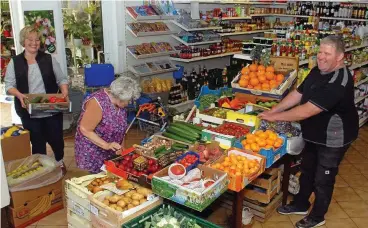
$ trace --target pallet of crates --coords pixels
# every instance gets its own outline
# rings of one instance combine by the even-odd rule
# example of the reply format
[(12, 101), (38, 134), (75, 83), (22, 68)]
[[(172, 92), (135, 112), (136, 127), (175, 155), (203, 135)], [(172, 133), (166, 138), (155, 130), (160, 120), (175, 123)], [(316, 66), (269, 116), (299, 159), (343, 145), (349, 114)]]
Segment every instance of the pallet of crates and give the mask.
[[(104, 183), (103, 182), (108, 179), (102, 179), (107, 177), (105, 173), (89, 175), (77, 178), (72, 178), (65, 181), (65, 188), (67, 211), (67, 216), (68, 224), (72, 227), (82, 227), (91, 228), (92, 226), (91, 220), (90, 201), (88, 196), (93, 195), (96, 190), (100, 182)], [(90, 186), (94, 186), (92, 189)], [(96, 187), (96, 189), (93, 188)]]

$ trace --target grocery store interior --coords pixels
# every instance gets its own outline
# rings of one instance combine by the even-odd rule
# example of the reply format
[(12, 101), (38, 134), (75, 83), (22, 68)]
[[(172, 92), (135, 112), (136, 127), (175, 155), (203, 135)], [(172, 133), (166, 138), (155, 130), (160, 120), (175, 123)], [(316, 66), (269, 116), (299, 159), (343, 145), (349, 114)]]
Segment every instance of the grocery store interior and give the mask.
[[(209, 227), (249, 228), (294, 227), (306, 215), (281, 215), (275, 209), (290, 202), (299, 191), (304, 142), (299, 122), (268, 122), (259, 118), (259, 114), (272, 108), (302, 83), (316, 65), (321, 39), (332, 35), (341, 36), (345, 45), (344, 62), (354, 80), (354, 100), (359, 120), (359, 133), (339, 164), (331, 202), (321, 227), (334, 228), (367, 228), (368, 221), (368, 1), (215, 0), (171, 0), (157, 1), (71, 0), (65, 1), (1, 0), (1, 81), (0, 85), (1, 167), (1, 227), (73, 227), (104, 228)], [(15, 109), (14, 97), (6, 93), (7, 66), (13, 57), (23, 52), (20, 31), (24, 26), (33, 26), (41, 35), (40, 49), (51, 55), (59, 63), (62, 73), (68, 77), (69, 98), (56, 103), (41, 95), (39, 101), (31, 101), (27, 107), (28, 114), (63, 113), (63, 126), (65, 175), (56, 160), (52, 148), (47, 143), (47, 155), (31, 155), (30, 132), (24, 129)], [(120, 78), (134, 80), (141, 88), (140, 97), (127, 105), (124, 142), (121, 152), (99, 162), (88, 159), (103, 166), (97, 172), (77, 167), (76, 150), (82, 145), (75, 140), (84, 101), (102, 90), (109, 91), (111, 82)], [(310, 199), (312, 209), (315, 198), (313, 192)], [(98, 155), (95, 160), (108, 155)], [(49, 96), (60, 97), (60, 93)]]

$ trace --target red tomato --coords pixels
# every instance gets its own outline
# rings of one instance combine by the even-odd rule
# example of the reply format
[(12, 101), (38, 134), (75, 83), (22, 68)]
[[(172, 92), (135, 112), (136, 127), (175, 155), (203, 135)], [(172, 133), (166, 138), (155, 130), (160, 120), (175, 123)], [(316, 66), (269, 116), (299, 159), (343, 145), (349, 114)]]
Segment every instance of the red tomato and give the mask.
[(174, 165), (176, 166), (172, 166), (170, 170), (173, 174), (177, 175), (181, 175), (185, 173), (185, 171), (183, 167), (179, 165)]

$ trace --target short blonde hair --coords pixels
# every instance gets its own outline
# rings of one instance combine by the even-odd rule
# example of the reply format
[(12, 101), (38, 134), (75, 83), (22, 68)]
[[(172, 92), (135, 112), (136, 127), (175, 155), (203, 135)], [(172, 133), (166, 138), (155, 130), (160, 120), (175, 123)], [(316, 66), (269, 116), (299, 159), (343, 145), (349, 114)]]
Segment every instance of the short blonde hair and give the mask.
[(39, 39), (41, 39), (42, 33), (38, 31), (35, 27), (31, 26), (27, 26), (22, 29), (21, 29), (20, 33), (20, 37), (19, 41), (20, 43), (24, 48), (25, 44), (25, 39), (30, 35), (28, 34), (35, 33), (36, 33)]

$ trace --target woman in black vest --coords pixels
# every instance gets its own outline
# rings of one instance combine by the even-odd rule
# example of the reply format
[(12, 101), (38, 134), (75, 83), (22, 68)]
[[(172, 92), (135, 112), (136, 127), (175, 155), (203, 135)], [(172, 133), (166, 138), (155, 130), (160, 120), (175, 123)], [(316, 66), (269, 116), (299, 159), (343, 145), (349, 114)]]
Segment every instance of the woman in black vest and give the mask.
[(62, 167), (64, 174), (66, 170), (63, 162), (64, 152), (63, 127), (63, 114), (42, 114), (31, 117), (25, 108), (25, 99), (27, 99), (25, 94), (56, 93), (60, 90), (64, 97), (68, 98), (68, 82), (67, 78), (62, 72), (59, 63), (50, 55), (39, 51), (42, 33), (41, 35), (34, 27), (26, 26), (20, 32), (20, 44), (25, 48), (23, 52), (12, 59), (8, 65), (5, 80), (6, 91), (11, 95), (15, 96), (15, 108), (17, 113), (20, 117), (24, 128), (29, 130), (32, 146), (32, 154), (46, 154), (46, 142), (50, 145), (53, 150), (56, 160)]

